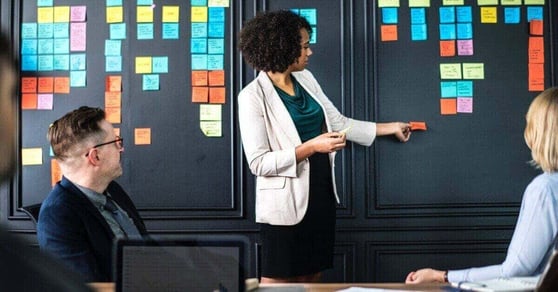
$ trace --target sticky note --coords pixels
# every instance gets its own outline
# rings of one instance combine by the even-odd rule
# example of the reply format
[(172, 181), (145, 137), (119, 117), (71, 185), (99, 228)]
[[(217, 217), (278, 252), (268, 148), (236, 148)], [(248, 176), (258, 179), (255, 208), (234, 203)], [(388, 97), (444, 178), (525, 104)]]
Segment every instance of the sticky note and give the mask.
[(460, 97), (472, 97), (473, 95), (473, 81), (457, 81), (457, 96)]
[(105, 92), (105, 108), (110, 108), (108, 107), (116, 108), (116, 107), (120, 108), (121, 106), (121, 92), (113, 91), (111, 92)]
[(225, 48), (224, 39), (222, 38), (211, 38), (207, 40), (207, 53), (210, 54), (224, 54), (225, 52)]
[(208, 84), (208, 71), (202, 70), (191, 71), (191, 85), (194, 86), (207, 86)]
[(194, 6), (192, 7), (191, 8), (191, 22), (208, 22), (208, 8), (206, 7), (200, 7)]
[(152, 23), (153, 21), (153, 10), (152, 6), (137, 6), (136, 11), (137, 22), (140, 23)]
[(543, 35), (543, 21), (541, 20), (534, 19), (530, 21), (529, 26), (530, 34), (533, 35)]
[(191, 38), (190, 43), (190, 47), (191, 53), (196, 54), (203, 54), (207, 53), (207, 43), (208, 39), (206, 38)]
[(443, 115), (452, 115), (457, 114), (457, 99), (440, 99), (441, 113)]
[(467, 39), (472, 39), (473, 37), (473, 28), (472, 23), (458, 23), (457, 26), (457, 39), (462, 39), (460, 40)]
[(463, 63), (463, 79), (484, 79), (484, 63)]
[(457, 97), (457, 83), (455, 82), (450, 82), (444, 81), (446, 82), (440, 82), (441, 97), (444, 98), (453, 98)]
[(70, 21), (75, 22), (81, 22), (86, 21), (86, 13), (87, 9), (86, 6), (71, 6), (70, 15)]
[(472, 113), (473, 111), (473, 98), (467, 97), (458, 97), (457, 100), (457, 112), (460, 113)]
[(58, 55), (54, 55), (53, 62), (53, 70), (62, 70), (66, 71), (69, 70), (70, 66), (70, 59), (68, 54), (56, 54)]
[(22, 164), (23, 166), (36, 165), (42, 165), (42, 148), (22, 148), (21, 152), (22, 160)]
[(54, 56), (52, 55), (39, 55), (38, 58), (38, 70), (41, 71), (52, 71), (54, 66)]
[(224, 55), (222, 54), (219, 54), (215, 55), (207, 55), (207, 69), (210, 70), (220, 70), (224, 69)]
[(477, 0), (477, 5), (479, 6), (492, 5), (496, 5), (500, 4), (497, 2), (500, 0)]
[(409, 7), (430, 7), (430, 0), (409, 0)]
[(152, 71), (152, 58), (150, 57), (136, 57), (135, 62), (135, 74), (151, 73)]
[(68, 77), (55, 77), (54, 80), (54, 93), (70, 94), (70, 78)]
[(509, 24), (516, 24), (520, 23), (521, 15), (521, 11), (519, 7), (505, 7), (504, 10), (504, 23)]
[(145, 91), (155, 91), (159, 90), (160, 87), (159, 82), (159, 75), (157, 74), (144, 74), (142, 78), (142, 89)]
[(121, 107), (108, 107), (104, 109), (105, 111), (105, 119), (109, 122), (114, 124), (118, 124), (121, 123)]
[(38, 53), (41, 54), (53, 54), (54, 50), (53, 43), (54, 42), (53, 39), (39, 39), (38, 42)]
[(207, 23), (191, 23), (191, 37), (194, 38), (203, 38), (208, 37), (208, 28)]
[(501, 0), (501, 4), (502, 6), (511, 5), (519, 6), (522, 5), (522, 0)]
[(38, 7), (37, 10), (37, 22), (40, 23), (52, 23), (54, 19), (54, 11), (53, 7)]
[(158, 56), (156, 57), (152, 57), (152, 72), (155, 73), (168, 73), (168, 57), (166, 56)]
[(53, 6), (53, 0), (37, 0), (36, 3), (37, 1), (37, 5), (38, 7), (45, 6)]
[(192, 89), (192, 102), (197, 103), (204, 103), (208, 102), (209, 91), (209, 87), (193, 86)]
[(464, 0), (443, 0), (442, 3), (444, 5), (449, 6), (447, 5), (451, 6), (462, 5), (464, 4)]
[(416, 130), (426, 131), (427, 129), (426, 122), (412, 121), (409, 122), (412, 132), (413, 131), (418, 131)]
[(32, 39), (37, 38), (37, 23), (22, 23), (21, 26), (21, 38), (24, 39)]
[(425, 24), (426, 22), (426, 17), (425, 8), (411, 8), (410, 12), (411, 18), (411, 24)]
[(400, 7), (400, 1), (398, 0), (379, 0), (378, 2), (377, 0), (378, 6), (379, 7)]
[(528, 49), (528, 63), (544, 63), (545, 59), (544, 52), (544, 38), (542, 37), (535, 37), (531, 36), (530, 38), (529, 36)]
[(208, 137), (221, 137), (222, 135), (222, 122), (220, 121), (200, 121), (200, 128), (203, 134)]
[(178, 23), (163, 23), (162, 26), (162, 39), (178, 39), (179, 37), (179, 27)]
[[(210, 22), (212, 23), (208, 23), (208, 37), (215, 38), (224, 38), (225, 26), (223, 22)], [(315, 34), (314, 32), (313, 35)]]
[(439, 8), (439, 22), (442, 23), (455, 23), (455, 7), (451, 6), (447, 7), (443, 6)]
[(110, 92), (121, 92), (122, 90), (122, 76), (118, 75), (111, 75), (106, 77), (105, 82), (105, 91)]
[(540, 63), (531, 63), (527, 65), (529, 69), (528, 78), (528, 90), (531, 91), (543, 91), (545, 86), (544, 85), (544, 64)]
[(460, 6), (456, 7), (456, 19), (458, 23), (467, 23), (472, 22), (472, 7), (470, 6)]
[(208, 62), (206, 54), (192, 54), (191, 57), (191, 62), (192, 70), (207, 70), (208, 68), (207, 62)]
[(225, 87), (210, 87), (209, 90), (209, 103), (216, 104), (214, 103), (220, 104), (224, 104), (226, 101), (226, 92)]
[(299, 11), (299, 15), (303, 17), (308, 21), (311, 26), (313, 25), (317, 25), (317, 13), (316, 9), (300, 9)]
[(162, 22), (179, 22), (179, 6), (172, 6), (164, 5), (162, 9)]
[(207, 3), (208, 6), (211, 7), (229, 7), (230, 0), (208, 0)]
[(151, 128), (135, 128), (134, 131), (134, 144), (137, 145), (150, 145), (151, 143)]
[(38, 98), (36, 93), (25, 93), (20, 96), (22, 96), (21, 107), (22, 110), (33, 110), (37, 109), (37, 102)]
[(138, 23), (136, 33), (137, 31), (137, 39), (139, 40), (152, 39), (154, 38), (154, 32), (153, 23)]
[(497, 8), (495, 7), (481, 7), (481, 23), (497, 23)]
[(398, 41), (397, 25), (381, 25), (381, 41)]
[(35, 77), (22, 77), (21, 80), (21, 93), (36, 93), (37, 91), (37, 78)]
[(71, 54), (70, 57), (70, 70), (85, 70), (86, 68), (86, 55), (84, 54)]
[(38, 80), (38, 92), (41, 93), (52, 93), (54, 89), (54, 78), (52, 77), (39, 77)]
[(200, 120), (203, 121), (221, 121), (222, 119), (221, 110), (222, 112), (222, 105), (212, 104), (201, 104), (200, 107)]
[(53, 21), (58, 23), (62, 22), (66, 23), (70, 21), (70, 7), (68, 6), (55, 6), (54, 9)]
[(69, 52), (70, 42), (69, 38), (57, 38), (59, 39), (54, 39), (53, 44), (53, 50), (54, 54), (68, 54)]
[(527, 22), (529, 22), (535, 19), (538, 20), (543, 20), (543, 7), (535, 6), (528, 6), (527, 9)]
[(209, 71), (208, 76), (208, 84), (211, 86), (224, 86), (225, 84), (225, 74), (224, 70), (212, 70), (214, 71)]
[(86, 85), (86, 72), (84, 71), (70, 71), (70, 86), (73, 87), (85, 87)]
[(471, 39), (467, 40), (457, 40), (457, 51), (459, 56), (470, 56), (474, 54), (473, 44), (473, 40)]
[(440, 56), (445, 57), (451, 57), (456, 55), (456, 48), (455, 41), (453, 40), (441, 40), (440, 43)]
[(114, 40), (109, 39), (105, 40), (105, 51), (104, 55), (107, 56), (121, 56), (121, 40)]
[(440, 66), (440, 73), (441, 79), (462, 79), (461, 63), (441, 63)]
[(52, 23), (39, 23), (38, 26), (38, 37), (41, 38), (52, 38), (54, 35), (54, 24)]
[(86, 49), (86, 23), (71, 23), (70, 28), (70, 50), (73, 51), (85, 51)]
[(38, 50), (38, 41), (35, 39), (23, 39), (21, 43), (21, 54), (24, 55), (33, 55), (37, 54)]
[(208, 7), (208, 22), (224, 22), (225, 20), (225, 9), (222, 7)]
[(440, 39), (443, 40), (451, 40), (456, 39), (456, 25), (454, 24), (441, 24), (439, 25)]
[(381, 8), (382, 16), (382, 22), (385, 24), (397, 24), (398, 22), (398, 16), (397, 11), (398, 13), (398, 8), (391, 7)]
[(109, 6), (111, 7), (106, 7), (106, 22), (110, 24), (113, 23), (122, 23), (123, 21), (123, 7), (121, 6)]
[(412, 24), (411, 27), (411, 40), (416, 41), (428, 40), (427, 39), (427, 25), (425, 24)]
[(37, 109), (40, 110), (52, 110), (53, 108), (53, 94), (51, 93), (47, 94), (38, 94), (37, 97)]
[(110, 39), (126, 39), (126, 23), (111, 23), (109, 28), (110, 32), (109, 33)]
[(105, 59), (105, 71), (108, 72), (121, 72), (122, 70), (122, 57), (120, 56), (106, 56)]

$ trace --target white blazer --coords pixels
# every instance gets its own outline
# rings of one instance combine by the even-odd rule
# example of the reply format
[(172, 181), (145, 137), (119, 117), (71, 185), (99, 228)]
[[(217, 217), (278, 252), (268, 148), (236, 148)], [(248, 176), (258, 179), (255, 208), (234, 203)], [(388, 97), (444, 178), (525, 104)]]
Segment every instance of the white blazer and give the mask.
[[(295, 154), (295, 148), (302, 143), (294, 123), (288, 111), (269, 78), (265, 72), (260, 72), (256, 79), (251, 82), (238, 94), (238, 115), (243, 147), (250, 170), (257, 177), (256, 184), (256, 222), (277, 225), (294, 225), (301, 221), (305, 214), (307, 209), (309, 195), (309, 178), (310, 166), (308, 158), (297, 164)], [(301, 86), (320, 104), (324, 113), (327, 132), (338, 131), (351, 127), (346, 134), (347, 139), (356, 143), (368, 146), (374, 141), (376, 133), (376, 123), (353, 120), (343, 116), (326, 96), (310, 71), (306, 70), (292, 73)], [(333, 188), (336, 199), (339, 204), (335, 181), (334, 161), (335, 153), (329, 153), (331, 167)]]

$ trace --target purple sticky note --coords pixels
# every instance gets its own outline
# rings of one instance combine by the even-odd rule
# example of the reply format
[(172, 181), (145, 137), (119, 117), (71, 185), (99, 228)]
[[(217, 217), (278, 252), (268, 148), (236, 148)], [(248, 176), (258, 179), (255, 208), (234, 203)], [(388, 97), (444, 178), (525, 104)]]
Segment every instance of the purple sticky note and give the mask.
[(462, 97), (458, 97), (457, 100), (457, 112), (460, 113), (472, 113), (473, 111), (473, 98)]

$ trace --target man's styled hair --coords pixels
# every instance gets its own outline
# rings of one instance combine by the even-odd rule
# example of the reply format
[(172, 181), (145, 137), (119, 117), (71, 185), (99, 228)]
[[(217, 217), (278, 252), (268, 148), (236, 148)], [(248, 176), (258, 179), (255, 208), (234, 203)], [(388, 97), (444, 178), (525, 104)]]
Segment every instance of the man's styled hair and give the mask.
[(105, 117), (105, 113), (102, 109), (83, 106), (66, 114), (57, 120), (49, 127), (47, 137), (51, 145), (55, 158), (62, 161), (72, 155), (70, 151), (72, 147), (86, 140), (90, 139), (95, 143), (99, 143), (105, 138), (106, 134), (101, 128), (99, 124)]
[(558, 171), (558, 87), (554, 87), (547, 89), (538, 95), (532, 102), (526, 115), (526, 127), (524, 133), (524, 137), (527, 145), (531, 150), (532, 159), (531, 163), (546, 172), (554, 172)]
[(288, 10), (279, 10), (260, 14), (246, 23), (240, 32), (239, 47), (246, 62), (251, 65), (254, 69), (262, 71), (283, 72), (292, 64), (297, 60), (301, 53), (301, 40), (300, 29), (306, 29), (311, 36), (312, 29), (308, 21), (304, 18)]

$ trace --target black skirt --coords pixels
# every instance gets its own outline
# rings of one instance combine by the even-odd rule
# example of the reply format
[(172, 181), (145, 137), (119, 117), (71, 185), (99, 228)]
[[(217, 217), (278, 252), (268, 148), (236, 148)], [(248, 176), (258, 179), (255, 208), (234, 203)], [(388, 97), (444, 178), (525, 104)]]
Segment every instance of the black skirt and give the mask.
[(316, 273), (333, 267), (333, 252), (335, 237), (335, 199), (332, 186), (331, 171), (328, 154), (318, 153), (310, 156), (310, 186), (308, 208), (303, 220), (294, 226), (282, 226), (266, 224), (260, 224), (260, 236), (262, 248), (261, 255), (261, 276), (265, 277), (278, 278), (290, 277), (307, 275)]

